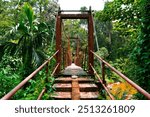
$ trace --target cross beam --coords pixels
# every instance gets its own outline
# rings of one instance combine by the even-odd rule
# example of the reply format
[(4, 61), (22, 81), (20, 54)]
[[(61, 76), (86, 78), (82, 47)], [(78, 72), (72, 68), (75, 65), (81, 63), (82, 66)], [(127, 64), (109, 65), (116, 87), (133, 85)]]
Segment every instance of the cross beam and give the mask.
[(56, 17), (56, 51), (60, 50), (59, 51), (59, 52), (56, 57), (56, 62), (60, 64), (60, 65), (57, 70), (56, 73), (57, 75), (60, 72), (61, 68), (61, 43), (62, 39), (60, 38), (62, 38), (61, 31), (62, 31), (61, 29), (62, 19), (87, 19), (88, 23), (88, 73), (91, 75), (93, 75), (93, 71), (91, 67), (91, 64), (93, 67), (94, 63), (94, 57), (92, 53), (90, 52), (93, 51), (94, 51), (94, 33), (93, 20), (92, 11), (90, 10), (89, 12), (78, 14), (65, 14), (60, 12), (62, 11), (59, 11), (57, 16)]
[(88, 19), (89, 15), (90, 14), (60, 14), (60, 17), (63, 19)]

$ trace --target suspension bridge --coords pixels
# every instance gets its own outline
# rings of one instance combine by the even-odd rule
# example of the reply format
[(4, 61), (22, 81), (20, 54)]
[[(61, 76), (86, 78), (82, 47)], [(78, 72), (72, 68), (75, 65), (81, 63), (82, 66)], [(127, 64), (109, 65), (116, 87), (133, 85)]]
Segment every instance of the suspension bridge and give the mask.
[[(116, 73), (119, 77), (123, 79), (127, 82), (139, 92), (144, 95), (147, 99), (150, 99), (150, 94), (135, 83), (119, 71), (113, 67), (94, 52), (94, 23), (93, 19), (92, 10), (90, 9), (85, 11), (63, 10), (59, 10), (57, 15), (56, 16), (56, 27), (55, 31), (56, 45), (56, 52), (38, 68), (34, 71), (20, 83), (3, 97), (0, 99), (5, 100), (11, 99), (14, 94), (19, 90), (31, 79), (40, 71), (45, 68), (46, 68), (47, 80), (47, 82), (51, 82), (48, 79), (49, 75), (48, 74), (50, 69), (48, 67), (53, 58), (54, 59), (56, 60), (56, 64), (51, 75), (55, 77), (55, 80), (53, 86), (56, 90), (52, 96), (50, 93), (50, 97), (52, 97), (56, 100), (94, 100), (98, 99), (99, 93), (100, 91), (104, 90), (108, 93), (107, 94), (111, 100), (115, 100), (115, 97), (111, 94), (107, 83), (105, 78), (106, 72), (106, 68), (109, 68), (112, 72)], [(79, 41), (78, 37), (68, 37), (75, 39), (77, 44), (76, 49), (76, 54), (74, 59), (72, 59), (71, 54), (70, 48), (68, 45), (67, 52), (67, 56), (64, 56), (64, 53), (62, 43), (62, 20), (64, 19), (83, 19), (87, 20), (88, 27), (88, 35), (87, 44), (88, 42), (87, 52), (85, 52), (85, 56), (87, 63), (88, 64), (84, 66), (85, 67), (87, 68), (83, 68), (83, 66), (79, 61), (80, 60), (79, 53), (80, 46), (78, 45)], [(43, 99), (42, 98), (43, 94), (48, 90), (45, 86), (37, 98), (37, 100)], [(98, 64), (100, 63), (99, 67), (101, 71), (101, 74), (98, 74), (98, 71), (94, 68), (94, 64)], [(95, 58), (96, 59), (100, 62), (98, 63), (94, 63)], [(68, 44), (69, 46), (69, 42), (68, 40)], [(64, 61), (67, 60), (67, 62)]]

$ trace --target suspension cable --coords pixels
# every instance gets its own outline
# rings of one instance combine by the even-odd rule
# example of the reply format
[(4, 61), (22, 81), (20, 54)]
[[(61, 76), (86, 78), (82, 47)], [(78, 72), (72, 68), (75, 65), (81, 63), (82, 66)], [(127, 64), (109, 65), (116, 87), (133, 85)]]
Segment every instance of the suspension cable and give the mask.
[(97, 37), (95, 24), (94, 19), (92, 14), (93, 23), (94, 31), (94, 35), (96, 43), (97, 51), (99, 50), (98, 40)]
[[(97, 51), (99, 51), (99, 46), (97, 37), (95, 24), (94, 19), (92, 14), (93, 23), (94, 31), (94, 35), (96, 43)], [(99, 63), (101, 67), (102, 70), (102, 64), (100, 60)]]

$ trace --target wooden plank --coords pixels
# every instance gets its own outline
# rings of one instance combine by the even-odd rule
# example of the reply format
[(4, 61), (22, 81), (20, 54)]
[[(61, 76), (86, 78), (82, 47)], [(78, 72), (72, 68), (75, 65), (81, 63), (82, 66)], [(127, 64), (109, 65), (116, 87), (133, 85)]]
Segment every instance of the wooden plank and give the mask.
[(79, 86), (78, 79), (72, 79), (72, 96), (71, 94), (72, 100), (80, 100), (80, 91)]

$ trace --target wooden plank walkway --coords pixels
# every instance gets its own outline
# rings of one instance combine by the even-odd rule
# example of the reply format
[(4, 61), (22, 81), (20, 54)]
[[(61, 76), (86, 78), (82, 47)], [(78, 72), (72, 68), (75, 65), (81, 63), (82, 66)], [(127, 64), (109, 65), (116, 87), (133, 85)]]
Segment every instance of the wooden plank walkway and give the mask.
[(57, 77), (53, 86), (56, 90), (55, 94), (52, 97), (56, 100), (72, 100), (70, 99), (75, 100), (94, 100), (98, 99), (99, 94), (97, 85), (94, 82), (94, 80), (87, 77), (83, 77), (75, 78), (75, 79), (71, 77), (59, 77), (58, 79)]

